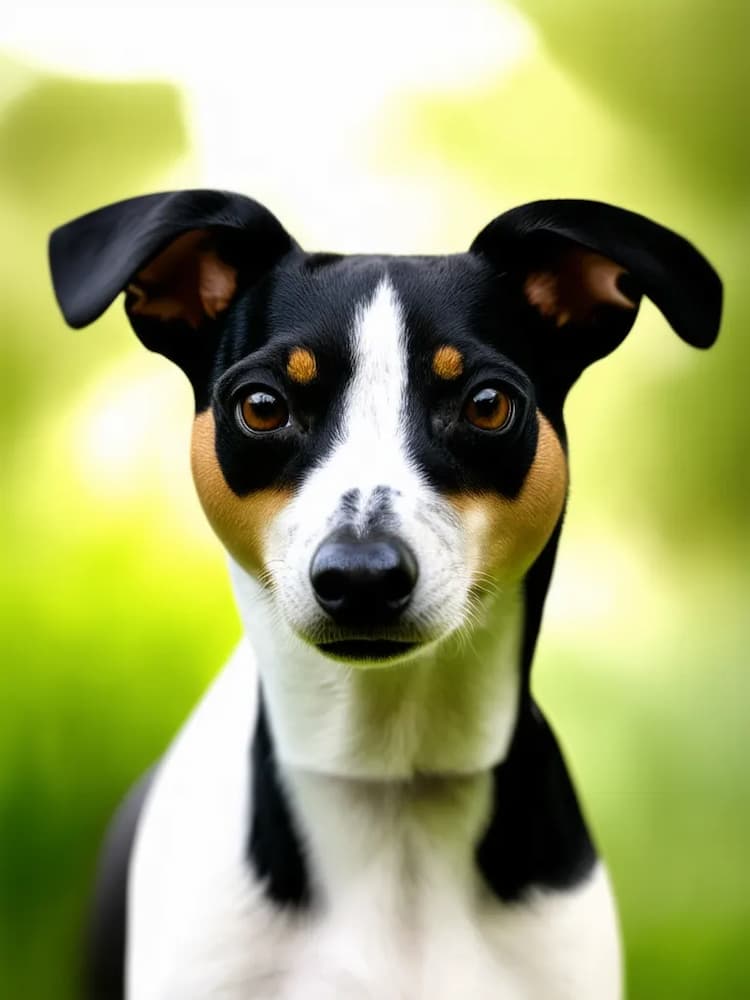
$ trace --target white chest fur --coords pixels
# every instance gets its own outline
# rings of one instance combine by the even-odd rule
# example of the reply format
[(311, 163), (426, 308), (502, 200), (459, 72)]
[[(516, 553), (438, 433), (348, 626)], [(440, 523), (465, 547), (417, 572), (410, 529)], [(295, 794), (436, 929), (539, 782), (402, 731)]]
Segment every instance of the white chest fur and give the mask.
[(618, 1000), (620, 983), (617, 929), (606, 873), (598, 867), (588, 881), (571, 892), (538, 895), (521, 904), (502, 906), (486, 891), (473, 864), (471, 844), (486, 818), (489, 794), (487, 774), (451, 779), (428, 778), (409, 786), (326, 778), (297, 770), (284, 773), (295, 809), (307, 829), (311, 872), (321, 903), (302, 918), (281, 912), (267, 900), (243, 860), (250, 790), (248, 747), (254, 719), (256, 683), (250, 650), (242, 645), (205, 698), (166, 757), (141, 823), (131, 875), (129, 929), (128, 1000), (443, 1000)]
[[(455, 1000), (462, 997), (554, 1000), (617, 997), (611, 981), (616, 938), (607, 944), (612, 925), (606, 878), (598, 869), (590, 882), (573, 894), (538, 895), (532, 902), (511, 907), (501, 905), (485, 888), (473, 859), (473, 846), (480, 838), (490, 807), (490, 774), (453, 778), (423, 778), (402, 784), (348, 781), (295, 772), (286, 778), (298, 811), (311, 832), (308, 845), (312, 866), (318, 877), (323, 906), (301, 951), (290, 999), (341, 997), (366, 1000)], [(607, 915), (605, 935), (598, 923)]]

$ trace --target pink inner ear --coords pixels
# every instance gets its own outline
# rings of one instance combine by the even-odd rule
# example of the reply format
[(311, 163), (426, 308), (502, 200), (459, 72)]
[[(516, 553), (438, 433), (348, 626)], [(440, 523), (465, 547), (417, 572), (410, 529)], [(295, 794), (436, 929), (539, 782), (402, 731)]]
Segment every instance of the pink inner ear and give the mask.
[(608, 258), (580, 247), (565, 251), (558, 260), (555, 268), (532, 272), (525, 279), (524, 292), (529, 302), (544, 316), (554, 319), (558, 328), (570, 323), (586, 324), (598, 306), (607, 305), (633, 310), (639, 304), (626, 296), (617, 286), (619, 276), (626, 273), (625, 269)]
[(134, 280), (128, 287), (127, 309), (131, 315), (155, 317), (163, 321), (180, 320), (187, 322), (193, 329), (198, 329), (207, 318), (215, 318), (228, 307), (236, 290), (237, 282), (236, 270), (220, 258), (211, 245), (210, 233), (204, 230), (196, 230), (184, 234), (176, 239), (161, 253), (136, 275)]

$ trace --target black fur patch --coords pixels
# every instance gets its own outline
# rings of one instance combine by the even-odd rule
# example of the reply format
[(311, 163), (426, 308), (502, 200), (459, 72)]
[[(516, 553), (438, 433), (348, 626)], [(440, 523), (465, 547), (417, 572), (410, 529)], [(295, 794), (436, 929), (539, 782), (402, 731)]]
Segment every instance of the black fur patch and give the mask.
[(310, 903), (310, 888), (307, 868), (300, 840), (279, 778), (273, 745), (262, 696), (259, 703), (257, 724), (253, 740), (251, 762), (253, 798), (247, 849), (247, 856), (259, 878), (264, 881), (267, 895), (281, 906), (304, 907)]
[(518, 900), (531, 885), (561, 890), (577, 884), (589, 874), (596, 860), (596, 852), (588, 832), (561, 754), (554, 736), (540, 711), (530, 698), (526, 698), (521, 706), (514, 736), (508, 756), (493, 772), (494, 807), (488, 828), (476, 851), (477, 862), (486, 881), (499, 898), (507, 902)]

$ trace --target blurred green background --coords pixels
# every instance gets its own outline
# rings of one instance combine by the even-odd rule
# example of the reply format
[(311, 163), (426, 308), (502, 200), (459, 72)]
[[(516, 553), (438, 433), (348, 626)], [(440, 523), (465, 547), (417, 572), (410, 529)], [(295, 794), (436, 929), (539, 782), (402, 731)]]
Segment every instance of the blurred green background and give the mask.
[[(352, 249), (389, 232), (377, 249), (462, 250), (489, 218), (519, 201), (558, 196), (594, 197), (639, 210), (691, 237), (719, 269), (726, 285), (726, 317), (718, 345), (705, 355), (681, 344), (649, 305), (623, 348), (585, 375), (568, 404), (573, 484), (570, 512), (535, 669), (536, 691), (561, 738), (620, 899), (630, 996), (639, 1000), (739, 998), (750, 995), (746, 953), (750, 932), (748, 725), (750, 430), (744, 385), (750, 360), (750, 292), (745, 275), (750, 216), (749, 69), (750, 8), (743, 3), (672, 0), (615, 5), (586, 0), (523, 0), (487, 9), (478, 1), (434, 20), (422, 9), (317, 8), (309, 45), (343, 77), (341, 94), (322, 86), (315, 95), (315, 129), (339, 142), (315, 147), (301, 91), (316, 87), (288, 64), (283, 34), (307, 44), (295, 17), (270, 30), (271, 9), (252, 8), (247, 59), (267, 47), (266, 65), (285, 67), (266, 87), (237, 95), (238, 69), (222, 83), (220, 37), (205, 23), (213, 70), (189, 84), (184, 73), (111, 76), (76, 68), (76, 47), (63, 68), (20, 32), (0, 49), (0, 221), (7, 240), (0, 260), (2, 392), (0, 399), (4, 518), (1, 635), (4, 679), (0, 704), (0, 991), (25, 1000), (73, 997), (78, 937), (98, 842), (112, 808), (131, 781), (162, 749), (240, 634), (220, 552), (193, 498), (187, 451), (192, 400), (179, 372), (141, 350), (117, 307), (89, 331), (66, 330), (53, 304), (44, 258), (48, 230), (74, 215), (120, 197), (172, 186), (225, 185), (221, 143), (265, 152), (237, 160), (231, 184), (265, 201), (309, 248)], [(431, 72), (391, 74), (389, 86), (345, 58), (377, 18), (391, 23), (393, 46), (381, 59), (419, 55)], [(361, 114), (336, 118), (344, 90), (368, 84)], [(206, 107), (232, 109), (212, 139)], [(78, 11), (79, 28), (92, 48), (105, 39)], [(436, 33), (441, 23), (456, 40), (456, 68)], [(482, 51), (482, 72), (471, 72), (473, 38)], [(260, 110), (272, 136), (249, 124)], [(490, 47), (499, 39), (496, 73)]]

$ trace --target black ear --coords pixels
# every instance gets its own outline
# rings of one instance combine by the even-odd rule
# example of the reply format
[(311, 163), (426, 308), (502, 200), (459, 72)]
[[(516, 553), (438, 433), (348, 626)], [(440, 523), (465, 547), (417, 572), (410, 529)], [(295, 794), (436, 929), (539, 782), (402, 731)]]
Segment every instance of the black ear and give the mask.
[(189, 190), (144, 196), (119, 202), (76, 219), (52, 232), (49, 243), (50, 270), (57, 299), (66, 321), (76, 329), (94, 321), (122, 290), (126, 290), (126, 310), (134, 329), (146, 346), (173, 359), (191, 375), (190, 367), (196, 357), (204, 357), (209, 349), (217, 320), (229, 306), (236, 292), (259, 276), (296, 245), (277, 219), (259, 203), (238, 194), (207, 190)]
[(516, 281), (526, 299), (542, 318), (555, 353), (580, 367), (612, 351), (624, 338), (636, 318), (641, 293), (651, 298), (683, 341), (705, 349), (716, 340), (721, 316), (722, 286), (719, 277), (703, 256), (687, 240), (642, 216), (601, 202), (582, 200), (546, 200), (520, 206), (494, 219), (477, 237), (469, 250), (488, 258), (498, 271)]

